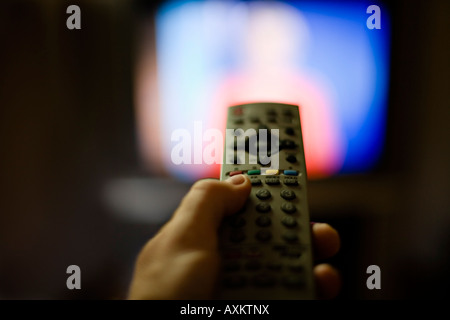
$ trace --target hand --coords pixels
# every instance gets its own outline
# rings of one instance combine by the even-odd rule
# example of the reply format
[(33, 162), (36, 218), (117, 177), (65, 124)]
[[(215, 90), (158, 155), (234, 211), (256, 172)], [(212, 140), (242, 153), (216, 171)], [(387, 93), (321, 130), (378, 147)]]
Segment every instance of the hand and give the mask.
[[(142, 249), (137, 260), (128, 298), (133, 299), (153, 299), (160, 300), (187, 299), (209, 299), (213, 298), (215, 283), (218, 276), (220, 261), (218, 249), (218, 229), (224, 217), (237, 212), (245, 204), (251, 189), (251, 183), (246, 175), (236, 175), (225, 181), (211, 180), (203, 180), (196, 182), (184, 198), (172, 217), (150, 241)], [(339, 250), (340, 242), (338, 233), (327, 224), (315, 223), (312, 227), (315, 256), (320, 259), (331, 257)], [(340, 278), (338, 272), (328, 264), (320, 264), (315, 267), (314, 272), (319, 293), (322, 298), (332, 298), (336, 296), (340, 287)]]

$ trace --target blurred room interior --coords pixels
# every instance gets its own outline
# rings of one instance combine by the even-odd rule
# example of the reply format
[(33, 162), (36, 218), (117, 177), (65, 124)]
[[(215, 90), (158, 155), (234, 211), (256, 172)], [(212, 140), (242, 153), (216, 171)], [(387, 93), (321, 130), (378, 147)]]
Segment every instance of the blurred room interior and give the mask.
[[(125, 297), (137, 252), (170, 216), (192, 183), (189, 179), (180, 179), (169, 169), (161, 168), (161, 146), (151, 145), (159, 133), (156, 129), (144, 138), (140, 114), (138, 88), (142, 64), (138, 63), (144, 46), (152, 42), (141, 42), (143, 35), (151, 40), (154, 21), (147, 18), (156, 15), (160, 3), (122, 0), (81, 0), (76, 3), (81, 9), (82, 30), (68, 30), (66, 8), (73, 2), (46, 0), (3, 0), (0, 5), (0, 31), (2, 42), (0, 53), (0, 139), (1, 143), (0, 216), (0, 299), (120, 299)], [(344, 284), (338, 299), (394, 299), (449, 298), (450, 260), (450, 157), (449, 40), (449, 3), (442, 1), (411, 2), (407, 1), (373, 1), (383, 9), (388, 9), (390, 26), (389, 71), (384, 147), (377, 165), (362, 173), (348, 172), (310, 181), (308, 192), (312, 220), (329, 222), (339, 230), (342, 240), (342, 250), (331, 261), (341, 272)], [(82, 273), (82, 290), (68, 290), (66, 268), (73, 264), (80, 266)], [(367, 290), (367, 267), (374, 264), (381, 267), (381, 290)], [(141, 150), (143, 141), (154, 157), (150, 157)], [(157, 118), (159, 111), (155, 108), (149, 112)]]

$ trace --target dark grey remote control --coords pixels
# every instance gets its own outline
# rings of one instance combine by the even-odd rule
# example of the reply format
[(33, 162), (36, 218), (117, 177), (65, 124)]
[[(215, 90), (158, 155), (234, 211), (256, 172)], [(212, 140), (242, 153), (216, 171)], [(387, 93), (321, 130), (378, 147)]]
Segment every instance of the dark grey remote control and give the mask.
[(247, 174), (252, 184), (252, 191), (243, 209), (238, 213), (225, 219), (220, 229), (220, 248), (222, 256), (222, 269), (218, 299), (315, 299), (316, 295), (313, 273), (313, 258), (309, 212), (307, 201), (306, 170), (299, 111), (299, 106), (275, 103), (252, 103), (229, 107), (228, 112), (224, 157), (221, 172), (221, 181), (237, 174)]

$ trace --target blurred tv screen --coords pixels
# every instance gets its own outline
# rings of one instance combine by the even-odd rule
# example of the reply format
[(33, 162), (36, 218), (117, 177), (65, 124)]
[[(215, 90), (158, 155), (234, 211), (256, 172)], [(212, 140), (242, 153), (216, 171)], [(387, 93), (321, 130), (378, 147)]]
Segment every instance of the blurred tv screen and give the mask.
[[(260, 101), (294, 104), (300, 106), (308, 179), (322, 179), (338, 175), (369, 172), (376, 166), (383, 152), (388, 105), (390, 40), (389, 11), (381, 6), (378, 23), (381, 28), (369, 28), (368, 22), (374, 12), (368, 9), (371, 4), (363, 1), (334, 2), (328, 1), (169, 1), (158, 6), (155, 14), (147, 16), (149, 23), (143, 23), (139, 46), (136, 68), (136, 101), (139, 143), (141, 153), (145, 163), (182, 180), (191, 181), (206, 177), (219, 177), (220, 163), (208, 163), (202, 161), (201, 152), (212, 146), (220, 153), (224, 141), (216, 141), (207, 134), (209, 130), (217, 130), (225, 135), (227, 106)], [(172, 161), (174, 149), (180, 150), (181, 145), (192, 161), (179, 164)], [(187, 138), (181, 139), (175, 132), (186, 132)]]

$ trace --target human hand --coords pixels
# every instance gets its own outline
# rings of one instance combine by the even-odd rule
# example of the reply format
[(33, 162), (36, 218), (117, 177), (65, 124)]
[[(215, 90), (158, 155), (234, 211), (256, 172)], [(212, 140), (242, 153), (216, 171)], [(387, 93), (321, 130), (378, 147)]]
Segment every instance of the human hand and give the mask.
[[(236, 213), (245, 203), (251, 190), (251, 184), (247, 176), (241, 175), (236, 175), (225, 181), (211, 180), (201, 180), (195, 183), (191, 189), (186, 195), (172, 217), (153, 238), (149, 240), (140, 253), (137, 260), (128, 298), (133, 300), (142, 299), (162, 300), (195, 299), (209, 299), (213, 298), (216, 280), (219, 272), (220, 258), (218, 250), (218, 230), (222, 220), (226, 216)], [(340, 246), (340, 240), (337, 231), (327, 224), (321, 223), (313, 223), (312, 232), (315, 256), (319, 259), (325, 259), (336, 254)], [(338, 271), (328, 264), (315, 265), (314, 272), (320, 297), (327, 299), (335, 297), (338, 293), (340, 288), (340, 279)]]

